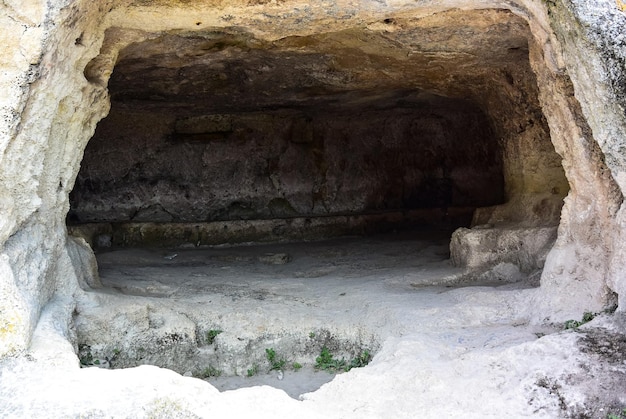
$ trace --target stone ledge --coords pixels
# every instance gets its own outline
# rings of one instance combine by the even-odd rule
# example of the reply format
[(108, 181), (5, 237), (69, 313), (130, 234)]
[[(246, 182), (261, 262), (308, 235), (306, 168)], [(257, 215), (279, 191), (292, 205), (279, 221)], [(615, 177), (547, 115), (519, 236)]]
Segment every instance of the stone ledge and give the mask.
[(306, 240), (316, 240), (333, 237), (391, 232), (399, 230), (416, 229), (428, 227), (451, 229), (459, 225), (469, 225), (474, 209), (468, 207), (450, 208), (445, 212), (439, 208), (394, 212), (352, 215), (337, 215), (322, 217), (302, 217), (275, 219), (220, 221), (192, 223), (93, 223), (67, 226), (70, 235), (84, 238), (94, 249), (113, 246), (196, 246), (233, 244), (253, 242), (272, 242)]
[(530, 273), (538, 269), (542, 269), (547, 255), (557, 238), (557, 227), (537, 227), (529, 228), (509, 226), (505, 227), (479, 226), (471, 229), (459, 228), (453, 233), (450, 246), (452, 263), (456, 266), (463, 267), (469, 270), (477, 270), (491, 267), (501, 263), (511, 263), (519, 267), (521, 272)]

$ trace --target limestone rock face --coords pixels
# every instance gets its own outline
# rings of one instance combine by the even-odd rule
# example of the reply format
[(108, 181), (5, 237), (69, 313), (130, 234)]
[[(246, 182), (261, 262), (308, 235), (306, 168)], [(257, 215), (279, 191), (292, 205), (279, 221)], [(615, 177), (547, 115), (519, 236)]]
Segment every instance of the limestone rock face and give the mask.
[(626, 24), (626, 16), (617, 10), (613, 2), (605, 1), (597, 2), (583, 1), (557, 3), (551, 6), (549, 18), (556, 42), (561, 48), (560, 61), (568, 71), (569, 80), (561, 75), (550, 76), (544, 73), (547, 80), (542, 97), (546, 117), (553, 120), (552, 140), (558, 153), (563, 157), (563, 164), (572, 190), (565, 200), (557, 242), (547, 258), (542, 281), (542, 305), (551, 311), (556, 307), (577, 306), (600, 307), (613, 298), (616, 291), (623, 302), (624, 294), (620, 292), (623, 282), (623, 264), (623, 186), (621, 182), (624, 165), (614, 151), (626, 139), (624, 83), (625, 72), (624, 39), (618, 28)]
[[(563, 413), (548, 393), (561, 385), (541, 378), (527, 366), (546, 358), (555, 375), (583, 382), (598, 371), (581, 369), (590, 360), (577, 350), (577, 334), (555, 334), (528, 344), (535, 334), (515, 335), (525, 343), (494, 353), (492, 338), (482, 340), (458, 330), (433, 344), (438, 327), (451, 319), (445, 310), (453, 307), (457, 327), (468, 317), (492, 329), (500, 320), (518, 325), (579, 319), (583, 311), (600, 312), (617, 300), (619, 313), (626, 309), (626, 214), (623, 203), (626, 186), (626, 15), (621, 1), (607, 0), (311, 1), (295, 0), (4, 0), (0, 5), (0, 265), (0, 396), (7, 416), (105, 416), (244, 415), (252, 410), (268, 417), (402, 417), (433, 405), (432, 415), (492, 414), (493, 405), (481, 403), (485, 397), (498, 403), (499, 412), (556, 417)], [(473, 228), (456, 232), (453, 258), (468, 268), (496, 266), (498, 275), (540, 268), (557, 229), (557, 238), (546, 256), (539, 288), (525, 294), (518, 290), (492, 295), (478, 288), (455, 290), (444, 308), (427, 306), (374, 318), (380, 329), (388, 319), (412, 320), (409, 336), (399, 325), (371, 369), (344, 376), (300, 403), (268, 388), (253, 391), (244, 404), (239, 393), (221, 395), (204, 383), (150, 367), (121, 371), (79, 370), (74, 323), (79, 295), (104, 313), (84, 328), (106, 332), (116, 315), (107, 311), (109, 295), (92, 291), (100, 286), (93, 254), (85, 241), (67, 236), (66, 219), (159, 222), (293, 217), (329, 215), (356, 217), (369, 211), (399, 210), (450, 205), (476, 207)], [(185, 331), (177, 357), (185, 357), (199, 337), (191, 321), (172, 311), (171, 322), (133, 306), (118, 319), (120, 332), (154, 330), (156, 338), (171, 337), (150, 349), (154, 359), (167, 363), (159, 348), (173, 346), (176, 330)], [(464, 394), (470, 387), (478, 397), (464, 405), (449, 404), (449, 394)], [(487, 347), (489, 351), (458, 358), (462, 345)], [(415, 388), (408, 396), (379, 400), (381, 389), (393, 394)], [(436, 318), (434, 326), (414, 322), (413, 313)], [(584, 398), (575, 390), (566, 401), (575, 407)], [(111, 243), (112, 228), (99, 236), (102, 247)], [(474, 373), (485, 370), (491, 374), (476, 387)], [(624, 331), (619, 315), (604, 326)], [(103, 338), (89, 343), (112, 351)], [(609, 367), (623, 372), (623, 357)], [(439, 393), (443, 381), (458, 386)]]
[[(566, 194), (556, 245), (548, 256), (536, 308), (542, 318), (558, 319), (586, 310), (601, 310), (617, 291), (622, 311), (626, 297), (623, 194), (626, 183), (623, 143), (626, 138), (624, 40), (625, 16), (611, 0), (518, 1), (402, 2), (308, 2), (134, 1), (29, 0), (3, 2), (0, 9), (2, 52), (0, 79), (0, 266), (2, 297), (0, 301), (0, 356), (24, 352), (43, 308), (55, 297), (70, 298), (78, 290), (76, 273), (92, 266), (85, 252), (66, 240), (65, 218), (85, 148), (99, 121), (109, 113), (109, 90), (113, 104), (112, 121), (128, 116), (129, 131), (115, 138), (105, 121), (86, 159), (107, 163), (106, 143), (117, 153), (141, 149), (147, 140), (130, 129), (148, 123), (155, 131), (146, 156), (120, 155), (118, 161), (96, 171), (94, 185), (110, 192), (109, 197), (89, 197), (89, 163), (79, 178), (75, 204), (77, 213), (110, 218), (116, 196), (115, 181), (125, 176), (159, 191), (153, 203), (144, 201), (151, 191), (129, 191), (123, 181), (118, 192), (135, 194), (141, 199), (118, 207), (125, 217), (151, 221), (216, 218), (240, 216), (251, 208), (241, 203), (241, 196), (201, 200), (208, 208), (193, 213), (191, 202), (178, 214), (169, 207), (186, 192), (174, 190), (165, 173), (155, 178), (156, 169), (134, 166), (143, 160), (158, 165), (168, 159), (154, 148), (158, 145), (179, 150), (168, 169), (196, 186), (197, 167), (219, 167), (220, 160), (212, 150), (242, 139), (242, 132), (294, 109), (277, 141), (266, 144), (261, 134), (247, 146), (263, 145), (252, 156), (272, 154), (246, 168), (262, 172), (269, 195), (249, 196), (255, 215), (361, 210), (420, 196), (423, 180), (433, 170), (419, 148), (404, 148), (396, 154), (407, 160), (412, 153), (421, 156), (418, 165), (382, 173), (386, 183), (404, 178), (388, 197), (374, 192), (379, 184), (369, 180), (338, 193), (342, 175), (355, 177), (354, 169), (341, 170), (341, 159), (329, 149), (340, 146), (342, 139), (361, 138), (350, 146), (364, 152), (356, 161), (364, 162), (376, 147), (389, 146), (398, 132), (433, 125), (422, 109), (445, 101), (444, 125), (453, 125), (458, 102), (489, 122), (489, 128), (478, 134), (473, 124), (452, 127), (438, 145), (447, 145), (438, 157), (479, 152), (470, 165), (455, 164), (449, 175), (458, 184), (474, 177), (477, 163), (489, 166), (481, 175), (489, 179), (500, 156), (503, 191), (483, 197), (470, 191), (474, 181), (464, 183), (468, 196), (480, 197), (472, 205), (492, 205), (503, 195), (504, 205), (482, 214), (481, 223), (512, 223), (528, 227), (558, 224), (560, 203)], [(359, 136), (357, 115), (376, 125), (385, 124), (396, 107), (411, 111), (411, 115), (394, 120), (377, 134), (374, 128)], [(478, 148), (450, 142), (463, 129)], [(333, 132), (332, 143), (320, 148), (318, 132)], [(306, 179), (290, 176), (296, 165), (305, 167)], [(340, 109), (348, 109), (353, 121), (336, 119)], [(264, 115), (248, 124), (239, 123), (253, 113)], [(288, 153), (298, 148), (307, 149), (306, 158)], [(387, 168), (394, 156), (385, 157), (383, 147), (380, 160)], [(375, 115), (359, 110), (380, 107)], [(187, 174), (184, 170), (192, 156), (195, 160)], [(374, 197), (355, 204), (356, 196)], [(269, 153), (274, 147), (287, 155)]]
[(454, 232), (450, 246), (452, 264), (470, 269), (483, 268), (488, 268), (500, 263), (509, 263), (515, 265), (524, 273), (531, 273), (543, 267), (547, 253), (551, 248), (556, 238), (556, 227), (516, 228), (483, 228), (470, 229), (460, 228)]
[[(116, 111), (101, 122), (87, 150), (72, 197), (71, 219), (75, 222), (156, 222), (188, 222), (280, 218), (344, 214), (424, 208), (477, 207), (499, 204), (504, 200), (502, 168), (496, 140), (484, 115), (462, 103), (447, 100), (438, 107), (436, 98), (423, 100), (417, 99), (412, 106), (427, 108), (427, 112), (411, 108), (372, 111), (354, 110), (347, 114), (322, 114), (279, 112), (229, 115), (231, 130), (226, 133), (223, 120), (217, 125), (202, 118), (192, 125), (187, 118), (184, 130), (177, 123), (175, 111), (165, 113)], [(399, 94), (388, 107), (398, 100), (412, 100)]]
[[(74, 182), (84, 147), (93, 131), (96, 122), (106, 114), (108, 105), (102, 90), (89, 85), (82, 75), (82, 68), (89, 60), (89, 52), (76, 42), (84, 28), (99, 12), (94, 10), (88, 12), (72, 2), (53, 2), (27, 1), (23, 2), (4, 2), (0, 8), (3, 28), (2, 41), (7, 47), (2, 55), (2, 71), (0, 77), (0, 88), (2, 92), (0, 132), (0, 242), (3, 297), (0, 303), (0, 355), (17, 354), (27, 347), (41, 310), (54, 295), (71, 296), (75, 289), (76, 280), (72, 263), (67, 260), (65, 215), (69, 208), (67, 195)], [(91, 53), (98, 53), (96, 46)], [(62, 26), (58, 22), (70, 22)]]

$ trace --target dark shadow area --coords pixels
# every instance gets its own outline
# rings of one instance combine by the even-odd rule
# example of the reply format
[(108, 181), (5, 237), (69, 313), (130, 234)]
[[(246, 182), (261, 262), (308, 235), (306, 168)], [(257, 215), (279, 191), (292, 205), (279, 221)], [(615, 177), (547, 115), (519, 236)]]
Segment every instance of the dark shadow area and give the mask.
[[(109, 84), (113, 107), (108, 117), (101, 121), (87, 148), (71, 199), (69, 223), (201, 223), (221, 221), (338, 217), (363, 217), (357, 230), (328, 232), (329, 236), (429, 226), (453, 228), (469, 225), (474, 208), (504, 203), (504, 185), (501, 149), (488, 116), (472, 100), (431, 94), (409, 86), (410, 80), (398, 80), (391, 86), (373, 87), (367, 83), (352, 81), (351, 69), (339, 69), (336, 58), (322, 52), (293, 52), (293, 40), (283, 40), (280, 45), (252, 45), (254, 40), (238, 35), (221, 33), (208, 40), (201, 37), (168, 36), (133, 45), (122, 51)], [(361, 56), (356, 65), (366, 66), (367, 56)]]

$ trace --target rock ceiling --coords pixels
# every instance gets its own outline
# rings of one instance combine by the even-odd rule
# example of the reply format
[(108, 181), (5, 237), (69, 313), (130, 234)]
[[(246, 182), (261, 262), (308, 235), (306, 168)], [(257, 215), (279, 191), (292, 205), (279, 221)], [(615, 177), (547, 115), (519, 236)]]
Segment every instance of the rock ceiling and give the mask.
[(419, 106), (432, 99), (432, 94), (471, 100), (480, 104), (484, 93), (494, 83), (513, 83), (528, 74), (528, 28), (523, 20), (502, 9), (470, 12), (451, 11), (422, 18), (391, 18), (359, 27), (334, 32), (303, 36), (292, 36), (272, 41), (258, 39), (241, 29), (234, 28), (211, 31), (166, 33), (147, 36), (145, 41), (131, 44), (121, 51), (109, 85), (113, 101), (131, 107), (166, 107), (186, 114), (287, 108), (348, 109), (361, 106)]

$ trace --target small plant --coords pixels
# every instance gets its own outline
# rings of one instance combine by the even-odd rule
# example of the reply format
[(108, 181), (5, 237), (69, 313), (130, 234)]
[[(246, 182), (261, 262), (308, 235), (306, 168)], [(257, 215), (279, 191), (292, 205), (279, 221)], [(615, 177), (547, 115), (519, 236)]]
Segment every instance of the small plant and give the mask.
[(115, 360), (117, 354), (113, 355), (111, 358), (107, 357), (101, 358), (99, 359), (94, 357), (91, 351), (91, 347), (89, 345), (81, 344), (79, 346), (79, 350), (78, 354), (81, 367), (100, 366), (109, 366), (111, 360)]
[(339, 370), (344, 369), (346, 365), (345, 359), (335, 359), (327, 347), (324, 346), (321, 351), (319, 356), (316, 359), (316, 363), (314, 368), (324, 370), (331, 372), (335, 372)]
[(366, 366), (371, 360), (371, 355), (368, 350), (363, 350), (359, 355), (351, 360), (350, 365), (349, 363), (350, 368), (345, 371), (347, 371), (352, 368), (357, 368)]
[(348, 362), (344, 358), (340, 359), (334, 358), (327, 347), (323, 347), (321, 351), (320, 356), (316, 358), (315, 368), (331, 372), (337, 372), (342, 370), (346, 372), (350, 371), (353, 368), (363, 367), (369, 363), (371, 359), (371, 355), (368, 350), (363, 350), (359, 355)]
[(79, 348), (79, 355), (80, 365), (83, 366), (89, 366), (94, 365), (93, 355), (92, 355), (90, 346), (88, 345), (80, 344), (78, 350)]
[(222, 373), (222, 371), (217, 369), (212, 366), (207, 366), (201, 373), (201, 378), (219, 377)]
[(121, 352), (119, 349), (115, 348), (114, 348), (111, 356), (106, 358), (106, 359), (108, 362), (110, 367), (113, 368), (114, 363), (116, 362), (118, 358), (121, 354)]
[(328, 369), (333, 360), (333, 356), (325, 345), (322, 349), (320, 354), (316, 359), (315, 369)]
[(247, 370), (247, 377), (251, 377), (257, 374), (259, 369), (258, 365), (256, 364), (254, 364), (251, 368)]
[(564, 327), (566, 330), (569, 329), (576, 329), (582, 325), (594, 319), (597, 314), (596, 313), (588, 312), (584, 312), (583, 316), (581, 321), (572, 320), (568, 320), (564, 323)]
[(212, 329), (208, 331), (206, 335), (206, 339), (208, 344), (211, 345), (213, 344), (216, 337), (224, 331), (217, 329)]
[(610, 413), (607, 415), (607, 419), (622, 419), (626, 418), (626, 408), (624, 408), (620, 411), (622, 412), (614, 413)]
[(595, 313), (587, 312), (586, 311), (583, 315), (582, 320), (583, 323), (586, 323), (594, 319), (596, 315)]
[(312, 339), (314, 339), (316, 335), (314, 332), (310, 332), (309, 334), (309, 338)]
[(266, 356), (270, 364), (270, 369), (269, 371), (277, 370), (282, 371), (284, 368), (285, 363), (286, 365), (286, 360), (282, 358), (278, 359), (275, 351), (273, 348), (270, 348), (266, 349)]
[(292, 364), (292, 368), (296, 371), (300, 370), (302, 367), (301, 363), (295, 362)]

